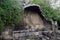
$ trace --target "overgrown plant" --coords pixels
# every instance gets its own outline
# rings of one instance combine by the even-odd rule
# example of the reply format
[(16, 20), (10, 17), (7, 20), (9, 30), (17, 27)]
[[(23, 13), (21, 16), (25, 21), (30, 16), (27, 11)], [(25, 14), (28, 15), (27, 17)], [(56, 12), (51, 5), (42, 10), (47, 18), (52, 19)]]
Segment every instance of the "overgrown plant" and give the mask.
[(19, 21), (22, 13), (22, 5), (16, 0), (0, 0), (0, 33), (1, 33), (4, 27), (8, 25), (11, 26), (12, 26), (16, 23), (18, 22), (18, 19)]

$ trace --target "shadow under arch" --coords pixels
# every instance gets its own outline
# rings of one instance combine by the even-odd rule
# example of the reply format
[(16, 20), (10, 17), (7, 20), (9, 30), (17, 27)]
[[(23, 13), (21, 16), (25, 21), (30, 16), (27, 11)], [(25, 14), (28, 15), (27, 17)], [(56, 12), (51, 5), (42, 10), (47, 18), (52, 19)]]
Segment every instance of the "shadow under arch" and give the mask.
[(41, 9), (39, 5), (33, 4), (29, 4), (31, 5), (27, 5), (24, 7), (24, 11), (28, 11), (37, 12), (39, 16), (40, 16), (44, 23), (45, 22), (47, 21), (45, 17), (44, 17)]

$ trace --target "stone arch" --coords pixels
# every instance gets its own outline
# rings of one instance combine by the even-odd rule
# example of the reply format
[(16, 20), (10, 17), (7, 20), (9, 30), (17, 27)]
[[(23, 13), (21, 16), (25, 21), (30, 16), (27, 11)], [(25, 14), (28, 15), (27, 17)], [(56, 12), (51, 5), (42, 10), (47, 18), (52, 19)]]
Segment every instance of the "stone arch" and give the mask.
[[(45, 22), (46, 24), (46, 19), (43, 15), (39, 5), (33, 4), (32, 5), (30, 4), (25, 6), (24, 7), (24, 14), (23, 15), (27, 15), (23, 17), (27, 17), (29, 14), (31, 16), (32, 14), (34, 17), (35, 13), (34, 15), (35, 12), (37, 17), (38, 14), (38, 20), (36, 20), (39, 21), (39, 18), (41, 23), (40, 24), (42, 23), (41, 27), (42, 25), (43, 27)], [(24, 18), (22, 19), (27, 19), (25, 18)], [(31, 14), (28, 13), (30, 12)], [(33, 24), (31, 21), (30, 22)], [(26, 13), (27, 13), (28, 14), (26, 14)], [(32, 17), (30, 17), (30, 18), (31, 18)], [(29, 19), (28, 18), (28, 20), (29, 20)], [(27, 21), (27, 23), (28, 23), (28, 22)], [(35, 22), (36, 22), (36, 21), (35, 21)]]

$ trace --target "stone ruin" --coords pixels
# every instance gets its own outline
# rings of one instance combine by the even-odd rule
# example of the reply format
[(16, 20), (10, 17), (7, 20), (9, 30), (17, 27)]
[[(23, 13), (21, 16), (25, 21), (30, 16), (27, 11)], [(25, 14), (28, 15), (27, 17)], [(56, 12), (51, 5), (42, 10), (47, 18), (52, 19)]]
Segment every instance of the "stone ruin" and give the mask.
[[(20, 39), (21, 36), (23, 36), (25, 39), (22, 38), (21, 39), (22, 40), (22, 39), (25, 40), (27, 35), (30, 35), (30, 37), (35, 38), (36, 35), (38, 37), (38, 40), (40, 38), (41, 35), (45, 35), (45, 38), (46, 38), (46, 35), (48, 38), (47, 39), (50, 37), (51, 37), (50, 40), (55, 40), (56, 39), (56, 30), (55, 29), (56, 26), (54, 26), (54, 23), (46, 19), (45, 16), (43, 15), (43, 13), (39, 5), (36, 5), (36, 4), (29, 4), (29, 5), (24, 6), (24, 11), (22, 16), (22, 21), (23, 23), (22, 24), (15, 25), (15, 29), (13, 30), (13, 33), (12, 33), (13, 35), (11, 37), (7, 31), (5, 33), (3, 33), (5, 36), (4, 38), (6, 38), (8, 40), (12, 39), (12, 40), (15, 40), (15, 38), (14, 37), (16, 37), (17, 40)], [(51, 36), (52, 31), (53, 31), (53, 34), (54, 36)], [(54, 29), (54, 30), (51, 31), (51, 29)], [(38, 29), (39, 31), (37, 31)], [(31, 35), (33, 35), (32, 37)], [(43, 40), (45, 40), (44, 38)], [(53, 25), (52, 24), (53, 23)], [(42, 31), (40, 32), (40, 31)], [(8, 36), (6, 37), (6, 36)], [(52, 26), (53, 26), (53, 27)], [(49, 30), (50, 29), (50, 30)], [(53, 37), (54, 37), (54, 38)], [(5, 39), (4, 39), (5, 40)], [(29, 39), (30, 40), (30, 39)]]

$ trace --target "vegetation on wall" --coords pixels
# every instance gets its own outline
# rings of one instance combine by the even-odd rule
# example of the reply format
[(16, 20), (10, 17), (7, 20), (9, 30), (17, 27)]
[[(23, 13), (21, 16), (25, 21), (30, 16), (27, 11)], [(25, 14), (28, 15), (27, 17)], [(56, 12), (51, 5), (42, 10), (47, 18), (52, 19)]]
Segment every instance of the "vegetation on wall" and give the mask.
[[(3, 28), (8, 25), (11, 26), (12, 26), (19, 21), (20, 21), (22, 13), (23, 8), (22, 10), (23, 5), (22, 4), (24, 3), (17, 1), (19, 0), (0, 0), (0, 32), (2, 32)], [(55, 9), (52, 8), (50, 4), (50, 0), (31, 0), (30, 3), (32, 4), (36, 4), (40, 5), (41, 9), (43, 13), (47, 19), (52, 19), (58, 21), (59, 25), (60, 23), (60, 7)]]
[(17, 20), (20, 20), (20, 17), (22, 13), (22, 6), (18, 1), (14, 0), (0, 0), (0, 33), (2, 31), (5, 26), (10, 25), (8, 26), (12, 26), (19, 21)]

